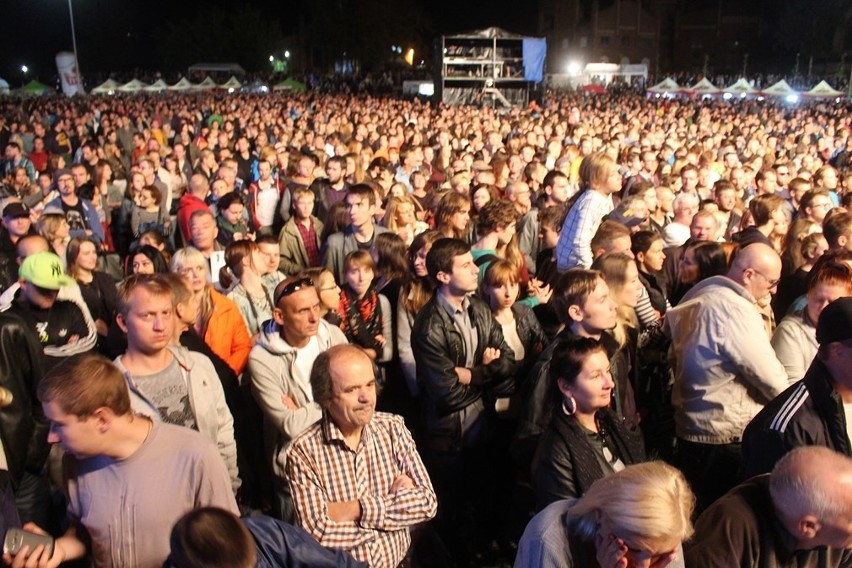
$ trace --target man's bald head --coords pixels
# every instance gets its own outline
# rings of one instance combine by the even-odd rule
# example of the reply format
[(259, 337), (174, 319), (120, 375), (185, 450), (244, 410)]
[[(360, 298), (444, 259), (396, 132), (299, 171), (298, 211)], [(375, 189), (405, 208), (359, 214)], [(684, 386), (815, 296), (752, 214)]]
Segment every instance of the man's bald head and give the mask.
[(794, 449), (779, 460), (772, 472), (770, 479), (770, 492), (776, 513), (784, 526), (797, 540), (797, 549), (807, 549), (822, 546), (845, 548), (852, 546), (852, 459), (825, 447), (807, 446)]
[(46, 238), (41, 235), (28, 235), (21, 238), (18, 242), (16, 246), (17, 261), (19, 265), (24, 259), (33, 254), (41, 252), (50, 252), (50, 247)]
[(782, 264), (779, 255), (768, 245), (761, 243), (754, 243), (742, 249), (736, 256), (728, 272), (728, 277), (741, 285), (749, 291), (754, 298), (758, 300), (768, 295), (776, 288), (781, 275)]

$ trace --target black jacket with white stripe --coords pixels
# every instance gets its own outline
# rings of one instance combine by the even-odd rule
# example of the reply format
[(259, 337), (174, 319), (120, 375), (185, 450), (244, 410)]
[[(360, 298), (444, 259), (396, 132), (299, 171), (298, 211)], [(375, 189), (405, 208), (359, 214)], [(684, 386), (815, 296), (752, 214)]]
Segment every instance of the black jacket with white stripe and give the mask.
[(815, 358), (804, 378), (794, 384), (764, 407), (754, 418), (745, 430), (743, 440), (743, 471), (745, 479), (764, 473), (769, 473), (780, 458), (792, 449), (801, 446), (824, 446), (848, 456), (852, 455), (848, 438), (843, 403), (840, 396), (833, 387), (829, 372), (820, 360)]

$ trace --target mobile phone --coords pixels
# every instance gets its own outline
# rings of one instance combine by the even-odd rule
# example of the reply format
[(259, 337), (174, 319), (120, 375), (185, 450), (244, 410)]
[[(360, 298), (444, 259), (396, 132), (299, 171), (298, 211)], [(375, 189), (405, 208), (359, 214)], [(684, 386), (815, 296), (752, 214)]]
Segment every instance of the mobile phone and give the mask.
[(24, 546), (29, 546), (31, 553), (38, 545), (44, 545), (48, 551), (51, 558), (54, 551), (54, 540), (51, 536), (45, 535), (41, 535), (23, 530), (19, 528), (9, 528), (5, 535), (3, 546), (4, 552), (13, 556), (17, 555)]

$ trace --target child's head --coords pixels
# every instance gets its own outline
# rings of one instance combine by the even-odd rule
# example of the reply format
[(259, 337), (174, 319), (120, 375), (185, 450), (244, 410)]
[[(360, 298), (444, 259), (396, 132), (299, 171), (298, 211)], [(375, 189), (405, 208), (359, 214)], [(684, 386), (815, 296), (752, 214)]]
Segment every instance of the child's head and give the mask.
[(235, 192), (225, 194), (218, 202), (218, 209), (221, 216), (231, 225), (235, 225), (242, 220), (245, 206), (241, 195)]
[(364, 296), (371, 285), (374, 278), (375, 266), (373, 261), (368, 251), (357, 250), (350, 253), (345, 257), (344, 264), (344, 280), (346, 285), (360, 298)]
[(314, 208), (315, 201), (315, 197), (312, 191), (307, 188), (302, 187), (295, 189), (292, 193), (292, 205), (295, 216), (299, 219), (306, 219), (310, 217)]
[(158, 206), (160, 205), (162, 198), (162, 193), (155, 185), (149, 185), (143, 187), (139, 193), (138, 202), (139, 207), (146, 208)]
[(542, 249), (546, 249), (555, 248), (558, 242), (560, 231), (566, 208), (565, 205), (557, 205), (539, 210), (539, 237), (541, 240), (541, 245)]

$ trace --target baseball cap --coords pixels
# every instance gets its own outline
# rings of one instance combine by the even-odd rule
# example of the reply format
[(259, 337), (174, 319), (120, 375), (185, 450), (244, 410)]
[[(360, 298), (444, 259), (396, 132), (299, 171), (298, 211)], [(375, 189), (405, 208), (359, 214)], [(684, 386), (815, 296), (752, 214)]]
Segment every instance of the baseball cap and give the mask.
[(19, 269), (19, 277), (23, 280), (41, 288), (52, 290), (58, 290), (64, 286), (68, 286), (74, 282), (73, 278), (65, 274), (60, 258), (56, 254), (49, 252), (39, 252), (31, 255), (25, 258)]
[(821, 313), (817, 324), (816, 335), (817, 340), (820, 345), (852, 339), (852, 297), (844, 297), (836, 300), (827, 305)]
[(29, 217), (30, 212), (26, 205), (18, 202), (10, 203), (3, 209), (2, 217), (11, 218)]
[(620, 205), (607, 216), (606, 219), (622, 224), (629, 228), (633, 228), (642, 224), (645, 220), (641, 218), (634, 216), (632, 210), (622, 205)]

